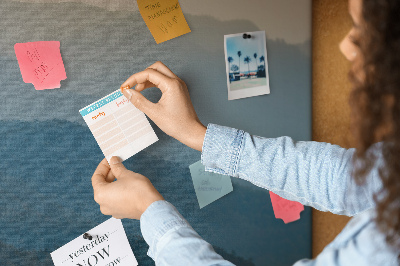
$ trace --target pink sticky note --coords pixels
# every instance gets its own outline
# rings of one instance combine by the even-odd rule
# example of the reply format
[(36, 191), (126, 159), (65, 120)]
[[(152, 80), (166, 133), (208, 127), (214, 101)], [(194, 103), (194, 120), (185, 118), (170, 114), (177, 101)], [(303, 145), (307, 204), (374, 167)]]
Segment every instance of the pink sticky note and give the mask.
[(37, 41), (39, 42), (17, 43), (14, 46), (16, 55), (20, 68), (23, 80), (26, 83), (32, 83), (37, 91), (38, 90), (60, 88), (60, 81), (67, 78), (65, 70), (60, 51), (60, 41)]
[(304, 206), (300, 203), (294, 201), (290, 201), (283, 198), (270, 191), (270, 196), (274, 212), (276, 218), (279, 219), (279, 218), (283, 220), (285, 224), (288, 223), (295, 221), (299, 219), (300, 219), (300, 212), (304, 211)]

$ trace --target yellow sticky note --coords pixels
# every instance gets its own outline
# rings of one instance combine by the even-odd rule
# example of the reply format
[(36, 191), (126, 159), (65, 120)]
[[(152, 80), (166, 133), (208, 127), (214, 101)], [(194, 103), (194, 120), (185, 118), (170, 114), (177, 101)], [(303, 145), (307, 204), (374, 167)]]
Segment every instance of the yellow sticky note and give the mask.
[(191, 32), (180, 7), (178, 0), (156, 0), (152, 1), (146, 0), (137, 0), (139, 10), (146, 24), (153, 36), (157, 44), (158, 44), (171, 39), (182, 35)]

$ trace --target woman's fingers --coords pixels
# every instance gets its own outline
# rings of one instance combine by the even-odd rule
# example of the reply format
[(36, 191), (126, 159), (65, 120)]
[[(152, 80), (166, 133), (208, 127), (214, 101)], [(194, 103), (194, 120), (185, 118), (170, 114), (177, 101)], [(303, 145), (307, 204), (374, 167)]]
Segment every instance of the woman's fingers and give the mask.
[(115, 179), (115, 177), (112, 171), (109, 171), (105, 179), (106, 181), (110, 183), (114, 181)]
[[(147, 80), (144, 82), (140, 82), (136, 80), (136, 84), (135, 83), (134, 78), (131, 77), (121, 85), (121, 88), (124, 88), (128, 86), (131, 88), (136, 85), (137, 86), (135, 88), (136, 91), (142, 91), (148, 88), (155, 87), (157, 87), (157, 84), (155, 84), (149, 80)], [(178, 79), (178, 77), (165, 65), (160, 61), (157, 61), (157, 62), (148, 67), (147, 69), (152, 69), (172, 79)]]
[(156, 104), (150, 101), (144, 96), (139, 92), (133, 89), (125, 89), (121, 91), (128, 100), (137, 108), (144, 113), (151, 119), (153, 120), (154, 118), (154, 113), (156, 113), (158, 109)]
[(130, 89), (131, 88), (136, 85), (139, 84), (149, 82), (153, 84), (154, 86), (159, 88), (163, 93), (169, 88), (173, 81), (173, 79), (169, 77), (154, 69), (149, 68), (145, 70), (137, 73), (128, 78), (121, 86), (121, 89), (125, 89), (128, 85)]
[(149, 68), (156, 70), (161, 73), (171, 78), (178, 78), (169, 68), (160, 61), (157, 61), (157, 62), (148, 67)]
[(110, 167), (106, 159), (103, 159), (98, 166), (95, 171), (92, 177), (92, 185), (95, 190), (98, 186), (100, 186), (106, 184), (106, 178), (108, 174), (110, 171)]
[(136, 85), (135, 90), (139, 92), (140, 92), (148, 88), (155, 87), (157, 87), (154, 84), (148, 81), (144, 82), (146, 83), (140, 83)]
[[(144, 71), (134, 74), (123, 83), (121, 89), (126, 98), (128, 98), (134, 106), (143, 112), (162, 130), (167, 134), (177, 139), (190, 147), (201, 150), (206, 128), (201, 123), (198, 118), (191, 102), (188, 90), (185, 83), (174, 74), (170, 69), (160, 62), (156, 62)], [(146, 99), (140, 92), (150, 87), (157, 87), (162, 91), (162, 96), (158, 103), (154, 103)], [(131, 88), (136, 85), (136, 90)]]

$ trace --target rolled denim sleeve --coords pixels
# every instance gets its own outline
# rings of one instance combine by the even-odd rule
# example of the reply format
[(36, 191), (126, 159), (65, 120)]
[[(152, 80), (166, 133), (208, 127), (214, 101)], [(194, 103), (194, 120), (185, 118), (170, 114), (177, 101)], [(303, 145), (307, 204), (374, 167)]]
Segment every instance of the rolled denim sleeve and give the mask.
[(140, 219), (141, 232), (149, 247), (148, 255), (156, 262), (156, 265), (234, 265), (228, 261), (224, 260), (221, 256), (217, 254), (209, 243), (202, 239), (181, 215), (174, 206), (166, 201), (156, 201), (150, 205), (142, 215)]
[(352, 158), (356, 149), (346, 149), (326, 143), (307, 141), (294, 141), (291, 137), (267, 138), (253, 136), (241, 130), (210, 124), (209, 123), (203, 144), (202, 157), (202, 163), (206, 166), (206, 170), (247, 180), (255, 185), (269, 190), (288, 200), (296, 201), (323, 211), (352, 216), (375, 206), (373, 195), (380, 189), (381, 185), (377, 169), (373, 170), (363, 186), (358, 186), (351, 176), (352, 166)]

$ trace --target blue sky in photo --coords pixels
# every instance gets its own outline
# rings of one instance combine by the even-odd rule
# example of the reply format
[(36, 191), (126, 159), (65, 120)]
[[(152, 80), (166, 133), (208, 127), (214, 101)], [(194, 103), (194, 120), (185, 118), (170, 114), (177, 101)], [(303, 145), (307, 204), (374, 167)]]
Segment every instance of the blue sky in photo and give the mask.
[(226, 60), (230, 55), (233, 59), (230, 65), (235, 64), (239, 66), (239, 62), (238, 51), (242, 52), (240, 59), (240, 68), (241, 72), (248, 72), (248, 67), (244, 60), (245, 57), (248, 56), (251, 58), (250, 67), (250, 71), (256, 71), (256, 66), (255, 62), (254, 53), (257, 53), (257, 65), (260, 65), (260, 61), (259, 58), (263, 55), (266, 61), (266, 57), (264, 53), (265, 49), (265, 35), (261, 32), (256, 33), (249, 33), (253, 37), (249, 39), (244, 39), (241, 34), (237, 36), (229, 37), (226, 40), (226, 52), (227, 50)]

